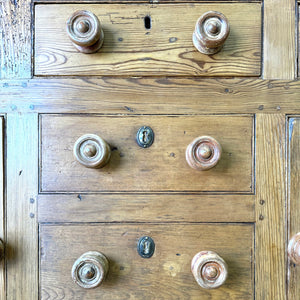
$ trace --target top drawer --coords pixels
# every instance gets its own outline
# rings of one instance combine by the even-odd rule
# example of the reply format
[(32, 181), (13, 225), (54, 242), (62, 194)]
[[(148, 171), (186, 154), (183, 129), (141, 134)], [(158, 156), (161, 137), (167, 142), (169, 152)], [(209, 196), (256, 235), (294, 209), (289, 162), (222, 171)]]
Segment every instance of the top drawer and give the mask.
[[(83, 5), (76, 4), (54, 5), (35, 5), (35, 75), (90, 75), (151, 76), (155, 75), (164, 76), (259, 76), (261, 68), (261, 4), (257, 3), (195, 4), (105, 4)], [(73, 13), (78, 10), (88, 10), (94, 13), (100, 20), (104, 33), (104, 44), (97, 54), (84, 54), (77, 51), (70, 40), (66, 31), (66, 22)], [(192, 37), (197, 19), (207, 11), (217, 11), (223, 13), (229, 21), (230, 27), (230, 32), (222, 50), (214, 55), (206, 55), (197, 51), (192, 42)]]

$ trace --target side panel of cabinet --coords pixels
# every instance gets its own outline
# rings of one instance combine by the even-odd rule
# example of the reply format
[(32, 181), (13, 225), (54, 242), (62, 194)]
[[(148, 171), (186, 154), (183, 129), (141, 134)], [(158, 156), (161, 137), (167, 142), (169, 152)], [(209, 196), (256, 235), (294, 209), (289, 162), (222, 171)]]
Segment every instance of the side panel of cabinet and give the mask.
[(6, 298), (5, 283), (5, 260), (3, 259), (4, 251), (2, 243), (3, 242), (4, 244), (5, 240), (5, 212), (4, 191), (4, 168), (3, 164), (4, 152), (4, 129), (3, 131), (4, 125), (4, 121), (3, 117), (0, 117), (0, 238), (1, 242), (0, 247), (0, 254), (1, 258), (0, 265), (0, 300), (4, 300)]
[(7, 166), (6, 179), (6, 262), (7, 273), (6, 278), (7, 300), (13, 300), (21, 299), (28, 300), (38, 300), (38, 225), (36, 219), (37, 215), (36, 206), (38, 162), (38, 118), (37, 114), (8, 113), (6, 121), (6, 137), (7, 135), (6, 150), (7, 154), (6, 161)]

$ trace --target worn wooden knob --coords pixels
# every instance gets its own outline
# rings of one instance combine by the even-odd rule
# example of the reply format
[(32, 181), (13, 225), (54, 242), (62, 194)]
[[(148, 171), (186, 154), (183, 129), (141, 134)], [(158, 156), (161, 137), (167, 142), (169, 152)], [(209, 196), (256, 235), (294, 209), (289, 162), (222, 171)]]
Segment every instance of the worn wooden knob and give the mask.
[(74, 263), (73, 265), (71, 274), (74, 281), (76, 283), (81, 287), (87, 289), (98, 287), (104, 281), (109, 269), (109, 263), (105, 255), (99, 252), (95, 251), (89, 251), (80, 256)]
[(221, 158), (221, 154), (222, 150), (220, 145), (214, 138), (207, 136), (201, 136), (192, 141), (188, 146), (186, 150), (186, 160), (190, 167), (199, 170), (206, 170), (211, 168), (215, 166)]
[(191, 269), (195, 279), (199, 285), (203, 288), (208, 289), (212, 289), (217, 288), (224, 284), (227, 278), (228, 273), (227, 269), (227, 265), (225, 261), (216, 253), (212, 251), (201, 251), (195, 255), (192, 261), (191, 265)]
[(111, 151), (110, 147), (105, 140), (98, 136), (93, 134), (87, 134), (82, 136), (75, 142), (74, 147), (74, 155), (78, 162), (86, 167), (93, 168), (101, 168), (105, 166), (108, 162), (111, 156)]
[(299, 232), (293, 236), (290, 240), (288, 246), (288, 255), (291, 260), (294, 264), (300, 265), (300, 232)]
[(101, 47), (103, 43), (104, 39), (104, 35), (99, 19), (92, 12), (84, 10), (80, 10), (73, 13), (67, 21), (67, 32), (70, 38), (77, 50), (83, 53), (93, 53), (98, 51)]
[(193, 34), (193, 43), (197, 50), (202, 53), (209, 55), (214, 54), (220, 51), (228, 36), (230, 31), (229, 27), (229, 23), (226, 17), (222, 13), (214, 11), (209, 11), (204, 14), (197, 20), (194, 33)]

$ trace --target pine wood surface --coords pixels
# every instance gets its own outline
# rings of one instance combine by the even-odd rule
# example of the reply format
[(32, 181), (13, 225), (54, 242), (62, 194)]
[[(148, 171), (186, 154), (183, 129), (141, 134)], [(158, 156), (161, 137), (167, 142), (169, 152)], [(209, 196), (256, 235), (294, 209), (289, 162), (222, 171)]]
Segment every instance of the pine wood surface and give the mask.
[[(288, 141), (288, 197), (289, 201), (288, 218), (289, 240), (292, 236), (300, 231), (300, 224), (299, 220), (300, 208), (299, 199), (300, 195), (299, 190), (299, 183), (300, 157), (299, 153), (300, 149), (300, 121), (299, 117), (300, 116), (289, 118)], [(288, 300), (295, 300), (299, 298), (300, 292), (300, 284), (299, 286), (300, 274), (299, 267), (291, 262), (290, 262), (288, 266), (288, 279), (289, 277), (288, 286)]]
[[(5, 227), (6, 217), (5, 219), (6, 214), (5, 209), (4, 186), (4, 179), (5, 181), (4, 174), (4, 140), (5, 136), (4, 125), (4, 118), (0, 116), (0, 151), (1, 155), (0, 162), (0, 213), (0, 238), (5, 248), (6, 235), (5, 234)], [(0, 274), (0, 300), (5, 300), (6, 298), (6, 281), (5, 276), (6, 278), (5, 259), (5, 249), (1, 249)]]
[[(207, 191), (252, 193), (253, 145), (253, 117), (245, 115), (241, 116), (224, 115), (212, 116), (108, 116), (42, 115), (40, 125), (41, 137), (40, 180), (40, 192), (47, 192), (196, 192)], [(73, 154), (73, 148), (76, 141), (80, 136), (91, 133), (98, 135), (104, 139), (110, 146), (112, 153), (110, 160), (105, 167), (98, 169), (87, 168), (79, 164)], [(223, 150), (220, 161), (214, 168), (204, 171), (193, 170), (186, 162), (185, 153), (187, 146), (198, 136), (211, 136), (218, 140)], [(144, 149), (137, 145), (136, 138), (137, 130), (143, 126), (149, 126), (153, 129), (155, 138), (152, 147)]]
[[(40, 257), (41, 283), (41, 299), (99, 299), (166, 299), (253, 299), (253, 250), (254, 236), (253, 225), (221, 224), (194, 224), (190, 225), (178, 224), (106, 224), (67, 225), (40, 225), (40, 237), (41, 253)], [(211, 250), (216, 252), (228, 263), (229, 276), (225, 284), (216, 290), (205, 290), (198, 286), (190, 270), (192, 257), (201, 250)], [(84, 290), (72, 282), (71, 275), (71, 269), (74, 262), (81, 254), (90, 250), (103, 252), (110, 262), (110, 270), (104, 283), (98, 288), (90, 290)], [(156, 247), (153, 257), (149, 259), (142, 259), (137, 252), (137, 245), (138, 239), (143, 236), (149, 236), (154, 240)], [(66, 249), (66, 245), (73, 246)]]
[(6, 251), (7, 273), (7, 299), (20, 300), (38, 299), (38, 241), (37, 218), (36, 206), (38, 161), (38, 119), (36, 114), (8, 114), (6, 131), (7, 137), (7, 164), (6, 181), (7, 185), (6, 196), (6, 238), (7, 244)]
[[(76, 3), (80, 4), (82, 3), (97, 4), (102, 3), (100, 4), (114, 3), (112, 4), (128, 3), (126, 4), (133, 3), (145, 3), (149, 4), (149, 3), (153, 5), (163, 3), (181, 3), (200, 2), (207, 3), (207, 1), (205, 0), (152, 0), (102, 0), (33, 0), (34, 3), (39, 4), (43, 4), (47, 3), (54, 4), (52, 3), (59, 4), (72, 3), (72, 4)], [(243, 2), (243, 1), (247, 2), (260, 3), (260, 1), (258, 0), (240, 0), (237, 2)], [(232, 0), (215, 0), (212, 2), (235, 2)]]
[[(178, 76), (259, 76), (261, 69), (261, 5), (257, 3), (227, 4), (191, 4), (125, 4), (99, 4), (81, 5), (77, 4), (41, 5), (35, 5), (35, 50), (34, 75), (83, 75), (146, 76), (150, 75), (155, 76), (161, 75)], [(66, 32), (66, 22), (72, 13), (81, 9), (89, 10), (98, 16), (103, 27), (105, 37), (103, 46), (98, 53), (86, 55), (77, 51), (72, 44)], [(194, 47), (192, 41), (192, 35), (197, 19), (204, 13), (211, 10), (220, 11), (227, 17), (230, 24), (230, 34), (221, 52), (211, 56), (199, 53)], [(151, 16), (152, 28), (147, 31), (144, 26), (144, 16)]]
[(286, 299), (286, 278), (286, 243), (287, 239), (286, 232), (286, 213), (285, 190), (285, 115), (273, 115), (257, 114), (256, 119), (256, 240), (255, 253), (256, 268), (255, 272), (256, 276), (255, 285), (257, 299)]
[(298, 81), (282, 81), (254, 79), (206, 79), (184, 78), (87, 78), (77, 79), (41, 79), (10, 81), (1, 81), (2, 87), (0, 95), (0, 111), (14, 113), (42, 113), (46, 112), (57, 113), (81, 113), (134, 114), (167, 114), (172, 113), (176, 114), (255, 113), (281, 113), (292, 114), (300, 113), (299, 95), (300, 91), (300, 85)]
[(296, 77), (296, 35), (297, 33), (295, 23), (296, 25), (296, 15), (295, 8), (296, 2), (292, 0), (280, 0), (272, 1), (264, 1), (264, 17), (263, 26), (264, 30), (263, 49), (263, 68), (262, 77), (265, 79), (292, 79)]
[(254, 222), (255, 218), (254, 195), (212, 195), (208, 194), (196, 195), (154, 195), (128, 194), (124, 195), (116, 194), (80, 194), (40, 194), (38, 197), (38, 221), (43, 223), (54, 222), (141, 222)]
[(297, 67), (297, 68), (296, 72), (299, 78), (300, 75), (300, 62), (298, 58), (299, 58), (300, 48), (299, 49), (300, 39), (300, 33), (299, 35), (300, 29), (300, 16), (299, 18), (300, 14), (299, 9), (299, 3), (297, 3), (298, 5), (296, 5), (297, 9), (298, 9), (298, 13), (296, 22), (298, 30), (298, 35), (296, 39), (297, 43), (296, 44), (297, 48), (296, 49), (297, 59), (298, 63), (296, 67)]
[[(31, 25), (31, 1), (27, 0), (18, 1), (2, 1), (0, 5), (1, 17), (1, 62), (0, 77), (8, 80), (0, 80), (0, 113), (7, 113), (14, 118), (30, 114), (24, 118), (32, 119), (21, 128), (20, 132), (30, 131), (21, 137), (25, 138), (33, 133), (37, 134), (37, 120), (35, 114), (40, 112), (73, 113), (102, 112), (115, 114), (130, 113), (171, 113), (203, 113), (214, 114), (229, 113), (300, 114), (299, 95), (299, 81), (292, 81), (296, 72), (295, 53), (298, 54), (295, 41), (295, 1), (269, 0), (264, 1), (262, 57), (262, 76), (266, 79), (276, 79), (281, 78), (286, 80), (237, 79), (220, 78), (211, 80), (156, 78), (143, 79), (139, 78), (92, 78), (68, 79), (52, 78), (31, 80), (31, 33), (28, 29)], [(282, 191), (285, 178), (282, 174), (282, 162), (278, 162), (282, 148), (282, 139), (277, 139), (278, 135), (282, 137), (282, 117), (273, 116), (273, 121), (259, 122), (255, 128), (261, 128), (258, 142), (260, 150), (256, 155), (259, 164), (257, 172), (260, 193), (256, 197), (256, 244), (257, 249), (255, 299), (286, 299), (286, 282), (291, 277), (285, 277), (284, 244), (286, 240), (282, 218), (286, 203), (282, 199)], [(15, 147), (11, 144), (7, 152), (7, 161), (9, 185), (7, 190), (9, 206), (7, 211), (8, 227), (9, 256), (8, 264), (7, 299), (38, 299), (38, 263), (37, 256), (38, 250), (36, 244), (37, 234), (33, 232), (33, 225), (26, 220), (30, 210), (19, 195), (37, 187), (37, 145), (30, 150), (34, 152), (29, 160), (27, 151), (25, 161), (16, 164), (26, 164), (31, 170), (32, 177), (27, 177), (28, 182), (35, 179), (35, 183), (19, 185), (18, 167), (13, 164), (23, 148), (17, 143)], [(290, 286), (290, 297), (294, 292), (296, 299), (297, 282), (292, 279)], [(267, 205), (261, 203), (259, 197), (263, 193), (268, 200)], [(18, 254), (18, 260), (12, 257), (14, 248)], [(6, 133), (8, 140), (13, 138), (9, 129)], [(263, 147), (267, 148), (264, 157), (260, 159)], [(49, 195), (54, 197), (54, 203), (58, 201), (59, 195)], [(62, 2), (56, 1), (40, 0), (35, 2)], [(243, 199), (248, 199), (251, 195), (243, 195)], [(84, 195), (83, 200), (94, 195)], [(19, 122), (13, 122), (13, 126), (18, 126)], [(266, 144), (262, 141), (266, 133)], [(274, 139), (270, 136), (277, 131)], [(277, 121), (280, 126), (275, 131)], [(262, 163), (266, 156), (266, 163)], [(270, 116), (264, 115), (267, 120)], [(63, 253), (67, 252), (64, 246)], [(38, 226), (35, 222), (34, 229)], [(264, 219), (260, 220), (260, 214)]]
[(24, 0), (12, 1), (4, 0), (0, 2), (0, 18), (1, 22), (0, 29), (1, 34), (0, 45), (0, 78), (12, 79), (17, 78), (31, 78), (31, 9), (29, 0)]

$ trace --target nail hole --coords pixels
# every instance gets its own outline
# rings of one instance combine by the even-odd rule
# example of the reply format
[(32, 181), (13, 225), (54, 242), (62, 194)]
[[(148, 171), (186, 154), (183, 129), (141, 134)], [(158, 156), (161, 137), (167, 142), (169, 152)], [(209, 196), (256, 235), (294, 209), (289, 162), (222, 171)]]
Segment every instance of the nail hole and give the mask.
[(147, 30), (151, 29), (151, 17), (149, 16), (145, 16), (144, 19), (144, 25)]

